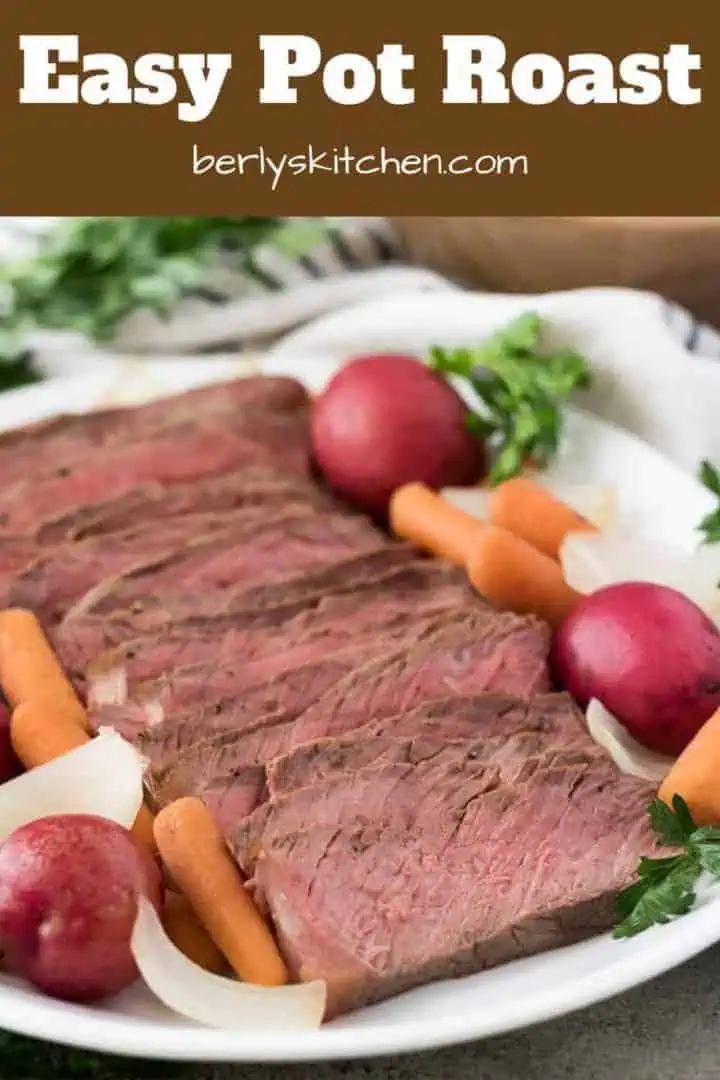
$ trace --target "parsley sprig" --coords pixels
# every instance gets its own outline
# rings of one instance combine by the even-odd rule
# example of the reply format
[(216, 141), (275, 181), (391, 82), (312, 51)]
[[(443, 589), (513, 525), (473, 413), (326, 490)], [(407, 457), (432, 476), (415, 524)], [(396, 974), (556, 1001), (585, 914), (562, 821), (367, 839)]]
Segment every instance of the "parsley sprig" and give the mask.
[(641, 859), (637, 869), (637, 880), (618, 895), (617, 906), (622, 920), (614, 931), (615, 938), (630, 938), (656, 924), (664, 924), (689, 912), (695, 903), (697, 880), (703, 872), (720, 879), (720, 828), (696, 825), (684, 800), (675, 794), (671, 807), (658, 798), (649, 807), (650, 820), (662, 846), (677, 849), (676, 853), (666, 857)]
[(60, 220), (42, 239), (38, 249), (32, 256), (0, 265), (0, 364), (19, 363), (26, 350), (26, 335), (37, 329), (78, 331), (93, 341), (104, 342), (111, 340), (123, 319), (142, 308), (166, 315), (188, 292), (205, 287), (213, 258), (222, 252), (226, 264), (261, 280), (263, 275), (256, 262), (259, 249), (268, 243), (289, 256), (301, 256), (326, 237), (331, 228), (322, 218), (316, 222), (269, 217), (91, 217)]
[(702, 535), (704, 544), (720, 543), (720, 472), (709, 461), (705, 460), (701, 464), (699, 474), (700, 481), (718, 500), (717, 508), (704, 517), (697, 529)]
[(430, 361), (432, 367), (445, 375), (468, 381), (482, 403), (482, 413), (469, 415), (471, 431), (487, 441), (493, 453), (493, 462), (489, 479), (491, 484), (497, 484), (519, 473), (529, 461), (540, 468), (548, 465), (557, 453), (562, 432), (562, 404), (575, 390), (588, 388), (591, 380), (588, 364), (580, 354), (569, 348), (547, 353), (541, 352), (542, 320), (535, 312), (527, 312), (499, 330), (477, 348), (433, 348)]

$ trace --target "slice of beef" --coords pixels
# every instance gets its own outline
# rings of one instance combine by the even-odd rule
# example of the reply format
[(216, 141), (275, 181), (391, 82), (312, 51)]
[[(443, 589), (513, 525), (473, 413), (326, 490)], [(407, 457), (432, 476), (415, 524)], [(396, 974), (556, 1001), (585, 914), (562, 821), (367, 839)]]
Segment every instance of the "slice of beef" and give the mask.
[(376, 548), (380, 540), (380, 533), (365, 519), (341, 514), (320, 514), (305, 506), (296, 512), (261, 517), (252, 532), (234, 533), (232, 528), (196, 542), (162, 559), (147, 560), (145, 564), (104, 582), (86, 594), (73, 608), (73, 612), (103, 614), (118, 610), (126, 610), (150, 594), (160, 601), (167, 597), (203, 596), (216, 590), (222, 593), (260, 582), (276, 581), (320, 562), (336, 560)]
[[(43, 550), (19, 573), (15, 574), (12, 583), (1, 599), (7, 605), (29, 608), (48, 622), (57, 621), (72, 604), (106, 581), (115, 579), (126, 572), (173, 556), (179, 551), (206, 544), (215, 536), (232, 539), (237, 543), (261, 527), (267, 527), (268, 512), (265, 508), (251, 507), (245, 510), (189, 515), (140, 525), (114, 536), (110, 544), (105, 537), (96, 537)], [(303, 502), (285, 505), (282, 512), (274, 511), (279, 520), (288, 520), (293, 516), (314, 513), (316, 509)]]
[[(331, 789), (345, 799), (344, 789), (357, 776), (384, 770), (391, 766), (432, 767), (440, 779), (448, 772), (454, 777), (465, 769), (496, 767), (500, 779), (506, 782), (517, 781), (526, 773), (529, 761), (538, 756), (556, 754), (565, 762), (603, 753), (575, 721), (566, 743), (567, 731), (546, 732), (539, 728), (478, 734), (471, 738), (451, 740), (438, 725), (431, 733), (400, 739), (389, 735), (377, 738), (364, 736), (357, 739), (351, 753), (345, 748), (336, 756), (331, 768), (310, 770), (306, 778), (298, 778), (297, 786), (279, 787), (270, 768), (250, 765), (237, 767), (231, 777), (217, 776), (199, 794), (213, 814), (220, 829), (233, 836), (236, 855), (244, 872), (251, 874), (268, 819), (272, 817), (274, 827), (280, 829), (289, 821), (294, 830), (298, 805), (308, 806), (317, 795), (320, 807), (316, 824), (331, 824), (325, 817), (325, 802)], [(335, 821), (337, 804), (331, 801), (329, 815)], [(351, 810), (347, 823), (362, 817)], [(286, 806), (291, 817), (285, 819), (279, 809)], [(341, 815), (336, 823), (345, 823)], [(329, 750), (324, 760), (329, 763)]]
[[(408, 611), (388, 609), (376, 621), (330, 626), (293, 643), (291, 636), (283, 641), (277, 634), (275, 648), (271, 635), (266, 638), (266, 648), (253, 658), (241, 652), (221, 663), (218, 658), (208, 659), (201, 663), (175, 669), (162, 676), (130, 683), (127, 687), (130, 699), (144, 701), (158, 701), (168, 717), (191, 707), (201, 707), (243, 694), (255, 687), (270, 684), (286, 672), (323, 663), (335, 655), (345, 655), (350, 650), (354, 665), (377, 657), (383, 649), (390, 649), (414, 636), (423, 622), (409, 622)], [(429, 605), (424, 614), (427, 620), (450, 606), (441, 603), (438, 610)], [(98, 700), (93, 695), (90, 679), (89, 701)], [(456, 614), (460, 615), (463, 609), (457, 609)]]
[(61, 416), (0, 434), (0, 490), (25, 477), (44, 473), (49, 469), (84, 461), (98, 449), (111, 443), (135, 442), (139, 438), (179, 424), (211, 417), (251, 411), (256, 414), (270, 413), (300, 416), (308, 411), (308, 394), (297, 380), (281, 377), (252, 376), (189, 391), (140, 406), (99, 410), (88, 413)]
[[(564, 747), (556, 732), (554, 739), (543, 733), (524, 730), (445, 743), (441, 737), (422, 737), (404, 742), (406, 758), (353, 769), (335, 774), (319, 783), (295, 788), (284, 794), (273, 796), (232, 828), (228, 834), (233, 852), (244, 874), (252, 877), (259, 854), (275, 840), (304, 828), (336, 824), (340, 828), (351, 824), (391, 820), (397, 829), (411, 829), (419, 813), (425, 815), (434, 803), (443, 814), (449, 809), (447, 788), (451, 788), (458, 806), (501, 783), (518, 783), (534, 771), (540, 759), (545, 767), (557, 762), (566, 765), (590, 761), (604, 752), (577, 728), (575, 745)], [(482, 778), (482, 789), (475, 790), (476, 777)]]
[(205, 664), (217, 667), (239, 661), (253, 669), (258, 660), (265, 661), (267, 679), (283, 670), (320, 659), (352, 644), (369, 633), (406, 625), (409, 619), (419, 622), (442, 611), (465, 609), (469, 604), (482, 605), (480, 599), (472, 597), (460, 574), (447, 574), (447, 584), (441, 584), (445, 575), (429, 572), (433, 564), (421, 562), (379, 583), (373, 593), (362, 590), (323, 597), (317, 604), (295, 614), (293, 608), (267, 608), (264, 615), (281, 617), (260, 619), (263, 610), (251, 612), (253, 618), (241, 619), (236, 616), (185, 622), (161, 635), (149, 634), (101, 654), (87, 669), (88, 683), (110, 670), (123, 669), (127, 696), (147, 699), (156, 695), (155, 683), (161, 677), (165, 688), (169, 682), (192, 678), (192, 671)]
[(246, 510), (252, 507), (277, 507), (289, 502), (305, 502), (321, 508), (332, 509), (335, 501), (314, 484), (303, 477), (262, 466), (251, 466), (213, 479), (201, 485), (196, 483), (167, 486), (156, 484), (135, 489), (118, 498), (98, 503), (82, 504), (56, 519), (43, 524), (37, 534), (38, 543), (47, 545), (124, 532), (152, 522), (163, 522), (182, 515)]
[(204, 552), (215, 537), (222, 545), (246, 543), (250, 545), (265, 531), (286, 523), (292, 531), (292, 522), (325, 512), (321, 507), (305, 500), (288, 499), (280, 506), (250, 506), (238, 509), (182, 515), (155, 522), (143, 522), (121, 533), (114, 534), (110, 543), (104, 535), (43, 549), (14, 579), (5, 599), (14, 605), (31, 608), (49, 622), (58, 620), (77, 602), (97, 588), (101, 593), (107, 585), (116, 581), (126, 572), (153, 567), (178, 553), (200, 547)]
[[(328, 562), (275, 582), (251, 586), (205, 597), (194, 595), (157, 598), (151, 596), (137, 599), (126, 609), (119, 609), (108, 615), (94, 614), (89, 603), (80, 610), (68, 612), (61, 625), (53, 630), (53, 643), (69, 670), (79, 671), (93, 657), (130, 639), (148, 633), (161, 635), (169, 625), (207, 624), (208, 620), (239, 617), (245, 621), (248, 612), (259, 612), (261, 620), (275, 620), (275, 612), (280, 620), (318, 603), (323, 597), (363, 589), (373, 589), (377, 583), (420, 557), (410, 545), (386, 542), (383, 537), (373, 549), (360, 555)], [(441, 563), (426, 558), (428, 565), (442, 567)]]
[[(89, 708), (89, 720), (93, 730), (110, 725), (126, 738), (141, 745), (160, 784), (167, 771), (178, 768), (180, 775), (190, 777), (196, 767), (195, 746), (204, 744), (197, 761), (212, 763), (219, 757), (242, 760), (234, 751), (234, 743), (251, 728), (262, 727), (268, 718), (273, 724), (281, 712), (283, 720), (296, 718), (296, 709), (308, 704), (352, 670), (354, 660), (349, 656), (334, 656), (330, 661), (292, 669), (270, 683), (255, 687), (241, 696), (235, 693), (228, 694), (223, 678), (206, 692), (212, 702), (204, 707), (197, 706), (166, 716), (163, 708), (152, 701), (130, 701), (123, 705), (103, 705)], [(249, 760), (255, 759), (248, 748)]]
[[(359, 769), (388, 764), (419, 763), (433, 759), (435, 764), (457, 753), (457, 743), (466, 743), (466, 753), (475, 753), (478, 761), (499, 767), (504, 777), (514, 776), (527, 758), (547, 750), (600, 752), (589, 736), (579, 711), (567, 694), (541, 695), (529, 702), (491, 694), (449, 699), (428, 703), (404, 714), (372, 722), (346, 738), (317, 740), (262, 765), (240, 765), (228, 772), (219, 770), (199, 793), (224, 831), (232, 829), (269, 797), (276, 798), (296, 789), (355, 774)], [(274, 736), (282, 732), (276, 723)]]
[[(142, 748), (158, 776), (166, 768), (181, 764), (176, 760), (179, 754), (198, 743), (210, 740), (214, 733), (221, 732), (223, 744), (229, 734), (231, 740), (248, 726), (264, 719), (269, 713), (273, 723), (277, 713), (295, 717), (357, 666), (402, 643), (430, 639), (437, 636), (438, 627), (448, 620), (463, 621), (464, 613), (458, 612), (429, 618), (423, 622), (395, 625), (315, 662), (287, 668), (268, 679), (258, 676), (257, 671), (246, 672), (242, 663), (229, 669), (209, 664), (202, 673), (193, 671), (185, 687), (186, 696), (181, 705), (168, 706), (168, 696), (155, 695), (146, 702), (128, 702), (126, 722), (122, 706), (112, 705), (112, 713), (107, 713), (104, 706), (89, 708), (90, 721), (94, 728), (109, 724), (128, 737), (133, 738), (144, 716), (151, 727), (142, 740)], [(147, 711), (146, 704), (161, 706), (163, 715), (162, 723), (156, 721), (158, 710), (154, 707)]]
[(393, 799), (366, 791), (373, 804), (380, 803), (388, 811), (370, 823), (354, 821), (345, 826), (312, 827), (312, 820), (299, 822), (297, 830), (263, 844), (254, 884), (268, 905), (284, 955), (294, 979), (327, 979), (331, 1016), (442, 978), (463, 976), (524, 956), (573, 943), (608, 928), (615, 919), (615, 893), (632, 879), (639, 858), (658, 850), (646, 810), (654, 790), (645, 782), (619, 774), (610, 761), (598, 756), (573, 765), (538, 763), (521, 782), (493, 787), (476, 774), (465, 783), (448, 782), (430, 792), (416, 768), (394, 784)]
[(4, 508), (7, 532), (35, 532), (48, 520), (53, 521), (80, 504), (106, 501), (110, 498), (122, 496), (136, 487), (152, 482), (168, 484), (202, 480), (252, 464), (268, 464), (302, 473), (307, 471), (307, 436), (304, 424), (290, 417), (264, 415), (245, 425), (225, 422), (184, 423), (161, 431), (154, 436), (120, 445), (109, 445), (68, 465), (61, 464), (40, 475), (23, 474), (27, 477), (4, 491)]
[(550, 688), (547, 660), (550, 638), (549, 628), (534, 618), (502, 613), (475, 612), (463, 625), (450, 624), (433, 640), (426, 640), (411, 647), (390, 653), (354, 672), (308, 709), (298, 720), (293, 733), (293, 746), (331, 735), (338, 735), (362, 726), (371, 719), (401, 713), (427, 700), (458, 694), (465, 695), (488, 691), (529, 698)]
[(267, 767), (267, 789), (274, 797), (373, 765), (417, 761), (452, 743), (480, 739), (489, 745), (521, 733), (532, 734), (546, 746), (569, 747), (592, 745), (581, 713), (568, 694), (539, 695), (529, 701), (500, 695), (483, 694), (466, 697), (451, 697), (429, 702), (399, 715), (373, 721), (344, 737), (320, 739), (300, 746), (286, 755), (270, 762)]
[(39, 555), (39, 547), (33, 538), (25, 536), (8, 536), (0, 534), (0, 592), (4, 597), (12, 585), (18, 573)]
[[(290, 672), (270, 684), (270, 691), (281, 690), (281, 695), (274, 696), (261, 687), (262, 699), (257, 707), (255, 692), (242, 696), (242, 715), (256, 714), (250, 727), (237, 716), (236, 707), (221, 710), (212, 723), (216, 733), (210, 733), (207, 715), (200, 716), (194, 711), (152, 727), (141, 741), (143, 751), (149, 759), (157, 796), (162, 802), (184, 795), (201, 795), (210, 789), (223, 790), (233, 783), (237, 771), (251, 765), (263, 765), (305, 741), (306, 717), (312, 713), (315, 738), (345, 732), (383, 716), (390, 716), (442, 694), (476, 695), (485, 691), (513, 694), (518, 684), (515, 677), (509, 690), (504, 678), (505, 666), (492, 660), (491, 638), (503, 648), (506, 639), (517, 638), (518, 661), (525, 652), (526, 691), (547, 689), (547, 673), (544, 662), (548, 638), (532, 620), (482, 611), (441, 617), (446, 626), (430, 623), (405, 645), (394, 649), (380, 641), (375, 654), (388, 657), (363, 663), (360, 657), (352, 664), (352, 649), (324, 661)], [(340, 707), (349, 686), (357, 695), (362, 708)], [(528, 625), (539, 635), (531, 645), (525, 640)], [(542, 676), (538, 675), (538, 649), (542, 649)], [(261, 714), (263, 705), (271, 715), (269, 724)], [(325, 715), (325, 731), (319, 726), (319, 716)], [(401, 660), (403, 674), (396, 669)], [(487, 629), (492, 622), (495, 634)]]

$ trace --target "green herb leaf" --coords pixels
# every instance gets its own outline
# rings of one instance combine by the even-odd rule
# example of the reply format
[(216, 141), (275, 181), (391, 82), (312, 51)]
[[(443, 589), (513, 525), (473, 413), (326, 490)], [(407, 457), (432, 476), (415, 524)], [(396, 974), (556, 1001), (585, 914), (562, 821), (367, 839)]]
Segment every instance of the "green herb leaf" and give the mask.
[(643, 857), (638, 864), (637, 873), (639, 877), (647, 879), (659, 880), (664, 878), (677, 864), (679, 856), (675, 855), (662, 858), (649, 858)]
[(677, 854), (662, 858), (642, 858), (638, 864), (636, 881), (617, 895), (617, 907), (622, 920), (613, 932), (616, 938), (632, 937), (653, 925), (667, 923), (671, 919), (687, 913), (695, 902), (697, 881), (703, 870), (720, 880), (720, 828), (706, 826), (697, 827), (686, 803), (679, 795), (674, 795), (672, 808), (657, 798), (649, 806), (649, 815), (654, 829), (661, 843), (676, 849)]
[(680, 846), (685, 843), (692, 833), (695, 827), (686, 805), (680, 797), (676, 795), (672, 808), (660, 799), (654, 799), (649, 808), (649, 814), (654, 830), (663, 843), (670, 846)]
[(720, 879), (720, 844), (716, 842), (712, 844), (705, 844), (693, 845), (702, 869), (715, 877)]
[(701, 463), (700, 472), (700, 480), (706, 488), (714, 494), (720, 497), (720, 473), (709, 461), (705, 460)]
[(60, 222), (42, 241), (35, 257), (0, 266), (0, 361), (15, 361), (23, 354), (25, 335), (38, 328), (77, 331), (96, 341), (110, 341), (122, 320), (140, 308), (167, 314), (190, 290), (207, 285), (207, 274), (215, 256), (223, 254), (223, 266), (260, 277), (255, 261), (260, 245), (271, 242), (295, 256), (308, 252), (332, 226), (323, 222), (286, 221), (275, 217), (113, 217), (68, 219)]
[(493, 458), (489, 481), (494, 485), (515, 476), (531, 461), (539, 467), (547, 466), (557, 453), (562, 433), (562, 405), (571, 394), (590, 385), (590, 370), (584, 358), (569, 348), (546, 353), (540, 351), (543, 324), (537, 313), (527, 312), (493, 334), (479, 348), (431, 349), (430, 364), (434, 369), (448, 377), (466, 381), (478, 399), (481, 421), (470, 420), (470, 429), (488, 443)]
[[(687, 856), (679, 859), (669, 871), (656, 877), (652, 876), (646, 879), (646, 886), (641, 894), (636, 890), (632, 895), (633, 907), (614, 931), (615, 938), (632, 937), (654, 925), (667, 923), (673, 918), (687, 913), (692, 907), (696, 899), (695, 886), (700, 870), (700, 865), (698, 859)], [(627, 897), (624, 903), (621, 899), (621, 908), (627, 911)]]
[(701, 463), (699, 471), (699, 478), (701, 482), (712, 494), (718, 498), (719, 504), (717, 508), (704, 517), (698, 526), (698, 531), (703, 535), (702, 543), (707, 544), (720, 543), (720, 471), (713, 466), (709, 461), (705, 460)]

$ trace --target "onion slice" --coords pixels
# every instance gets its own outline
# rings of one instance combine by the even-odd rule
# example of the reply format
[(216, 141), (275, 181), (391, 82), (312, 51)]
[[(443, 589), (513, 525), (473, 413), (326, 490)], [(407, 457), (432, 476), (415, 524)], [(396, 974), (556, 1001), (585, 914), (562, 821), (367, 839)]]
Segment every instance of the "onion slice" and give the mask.
[(609, 712), (601, 702), (594, 699), (589, 703), (586, 713), (586, 721), (590, 735), (610, 756), (622, 772), (659, 784), (663, 781), (673, 763), (673, 759), (648, 749), (636, 741), (614, 715)]
[(560, 560), (566, 582), (583, 596), (614, 584), (631, 581), (644, 581), (676, 589), (699, 606), (714, 620), (720, 619), (720, 550), (704, 549), (688, 553), (636, 536), (617, 531), (604, 533), (573, 532), (565, 537), (560, 552)]
[(138, 913), (131, 940), (131, 949), (138, 968), (147, 986), (159, 1000), (174, 1012), (205, 1026), (248, 1033), (304, 1031), (317, 1029), (322, 1022), (326, 1003), (326, 985), (323, 981), (278, 987), (263, 987), (244, 983), (210, 973), (192, 962), (170, 941), (153, 906), (144, 896), (138, 902)]
[(128, 829), (132, 826), (143, 802), (143, 787), (144, 759), (133, 746), (113, 730), (102, 728), (97, 736), (84, 745), (46, 764), (37, 767), (0, 786), (0, 843), (17, 829), (39, 818), (59, 814), (92, 814), (108, 819)]

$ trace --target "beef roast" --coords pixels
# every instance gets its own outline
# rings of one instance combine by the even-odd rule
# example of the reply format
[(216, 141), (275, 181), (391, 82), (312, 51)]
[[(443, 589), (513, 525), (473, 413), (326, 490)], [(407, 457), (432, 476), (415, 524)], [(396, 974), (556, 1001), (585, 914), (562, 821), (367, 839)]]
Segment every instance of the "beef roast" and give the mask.
[(0, 434), (0, 489), (5, 489), (18, 480), (45, 473), (49, 470), (85, 462), (100, 448), (112, 444), (135, 442), (141, 437), (153, 436), (162, 429), (226, 414), (283, 415), (296, 416), (305, 422), (308, 404), (307, 393), (300, 383), (290, 378), (257, 376), (200, 388), (132, 408), (116, 408), (62, 416)]
[[(541, 732), (522, 731), (447, 742), (436, 736), (420, 736), (413, 740), (397, 740), (396, 749), (402, 745), (404, 756), (364, 766), (361, 762), (346, 772), (341, 770), (318, 783), (291, 789), (287, 793), (273, 796), (238, 824), (224, 823), (235, 855), (243, 871), (251, 877), (260, 852), (284, 835), (295, 833), (309, 823), (314, 827), (335, 824), (340, 827), (358, 823), (391, 820), (397, 829), (412, 828), (419, 811), (424, 815), (434, 803), (447, 813), (449, 787), (458, 805), (501, 783), (518, 783), (536, 768), (537, 760), (543, 759), (544, 767), (559, 762), (565, 766), (588, 761), (604, 753), (577, 727), (575, 731), (575, 743), (564, 748), (556, 736), (554, 740)], [(481, 788), (474, 787), (478, 776), (482, 782)]]
[(0, 534), (0, 592), (6, 596), (18, 574), (24, 567), (38, 556), (39, 550), (37, 543), (31, 537), (11, 535), (7, 536)]
[(546, 747), (562, 748), (593, 745), (580, 712), (568, 694), (539, 695), (529, 701), (495, 694), (483, 694), (466, 697), (452, 697), (430, 701), (415, 709), (376, 720), (343, 737), (321, 739), (301, 745), (287, 754), (270, 762), (267, 767), (267, 789), (272, 796), (282, 795), (297, 788), (305, 787), (373, 765), (415, 761), (451, 744), (468, 740), (483, 740), (490, 744), (522, 733), (536, 736)]
[[(407, 572), (411, 579), (420, 565), (428, 588), (453, 583), (469, 591), (463, 572), (430, 559), (419, 560), (416, 552), (407, 545), (385, 543), (383, 539), (370, 552), (309, 568), (300, 574), (257, 586), (252, 585), (202, 597), (188, 596), (138, 599), (125, 609), (119, 608), (104, 616), (70, 611), (60, 625), (51, 629), (52, 642), (67, 670), (79, 678), (92, 658), (126, 643), (130, 653), (135, 652), (134, 640), (149, 638), (158, 645), (169, 631), (190, 639), (208, 633), (223, 632), (230, 628), (278, 627), (297, 614), (314, 610), (328, 597), (352, 594), (372, 594), (375, 589)], [(115, 665), (122, 652), (99, 662), (100, 670)]]
[[(474, 973), (509, 960), (579, 941), (612, 925), (615, 915), (614, 894), (631, 880), (640, 855), (653, 855), (657, 845), (645, 810), (654, 790), (645, 782), (619, 774), (611, 761), (600, 754), (560, 764), (554, 754), (549, 761), (536, 758), (517, 783), (497, 783), (497, 770), (482, 770), (429, 783), (421, 768), (389, 766), (395, 775), (389, 783), (380, 769), (362, 773), (363, 800), (352, 782), (345, 795), (351, 810), (338, 809), (344, 824), (313, 825), (316, 814), (277, 835), (271, 813), (261, 838), (253, 885), (269, 910), (291, 975), (304, 981), (322, 977), (328, 983), (330, 1016), (438, 979)], [(364, 811), (371, 804), (374, 818)]]
[[(81, 600), (87, 593), (135, 568), (139, 569), (170, 559), (180, 551), (186, 551), (199, 545), (205, 548), (216, 535), (219, 542), (240, 542), (268, 525), (268, 511), (263, 507), (250, 507), (243, 510), (229, 510), (222, 513), (200, 513), (141, 524), (130, 530), (114, 535), (110, 543), (104, 536), (62, 544), (39, 553), (14, 579), (2, 600), (8, 605), (29, 608), (49, 622), (57, 621), (73, 603)], [(275, 509), (274, 516), (282, 522), (294, 516), (314, 513), (315, 509), (310, 503), (284, 504), (282, 511)]]
[[(212, 742), (213, 732), (222, 732), (222, 743), (237, 741), (229, 753), (242, 754), (248, 750), (243, 741), (248, 723), (254, 727), (270, 713), (272, 721), (279, 712), (293, 719), (360, 664), (404, 642), (413, 643), (434, 638), (449, 618), (460, 624), (466, 617), (466, 612), (460, 611), (448, 615), (431, 617), (420, 623), (404, 621), (313, 662), (272, 672), (272, 678), (264, 678), (264, 669), (245, 670), (242, 661), (231, 670), (208, 664), (201, 673), (194, 669), (186, 681), (180, 674), (180, 684), (186, 695), (180, 702), (173, 703), (172, 695), (176, 677), (169, 677), (169, 695), (159, 684), (145, 702), (153, 706), (158, 702), (163, 714), (162, 722), (158, 721), (159, 710), (152, 708), (148, 711), (141, 702), (128, 701), (126, 722), (122, 706), (113, 705), (111, 713), (101, 706), (89, 710), (90, 722), (95, 730), (102, 726), (112, 726), (127, 738), (134, 738), (141, 726), (141, 717), (146, 716), (150, 729), (142, 738), (142, 748), (152, 764), (156, 778), (168, 764), (184, 769), (184, 758), (176, 760), (179, 753), (201, 742)], [(256, 762), (254, 750), (248, 761)]]
[(16, 533), (35, 532), (47, 521), (54, 521), (81, 503), (105, 502), (111, 497), (120, 497), (138, 486), (152, 482), (168, 484), (202, 480), (251, 464), (272, 464), (295, 471), (306, 472), (308, 464), (305, 425), (287, 417), (273, 418), (269, 435), (263, 420), (254, 417), (253, 428), (227, 422), (188, 422), (161, 431), (141, 441), (101, 448), (89, 460), (86, 456), (70, 464), (56, 464), (44, 473), (21, 480), (4, 491), (4, 511), (7, 531)]
[(53, 545), (69, 540), (75, 541), (92, 537), (120, 533), (156, 522), (163, 522), (181, 515), (219, 513), (256, 507), (270, 508), (301, 501), (326, 509), (338, 508), (334, 500), (304, 477), (265, 466), (251, 466), (219, 476), (201, 485), (194, 483), (165, 486), (158, 483), (134, 489), (118, 498), (99, 503), (81, 504), (56, 519), (45, 522), (37, 532), (37, 541), (43, 545)]
[[(522, 693), (547, 689), (546, 651), (548, 637), (534, 621), (480, 609), (430, 620), (421, 634), (409, 627), (409, 643), (395, 648), (381, 639), (364, 654), (348, 649), (318, 663), (287, 672), (264, 687), (243, 694), (241, 706), (226, 704), (213, 719), (192, 710), (151, 727), (141, 739), (141, 748), (150, 761), (153, 789), (160, 805), (184, 795), (203, 795), (210, 790), (226, 792), (246, 766), (262, 765), (308, 740), (359, 728), (370, 720), (392, 715), (441, 694), (476, 695), (486, 690), (510, 694), (518, 690), (520, 668), (524, 663), (526, 678)], [(488, 644), (491, 639), (505, 647), (506, 639), (515, 640), (517, 668), (489, 660)], [(132, 722), (123, 723), (126, 731), (138, 731), (136, 706), (128, 710)], [(357, 710), (341, 688), (351, 686), (361, 707)], [(309, 715), (315, 734), (305, 739)], [(101, 709), (95, 723), (105, 723)], [(367, 653), (384, 658), (367, 660)], [(210, 726), (216, 734), (207, 735)]]
[(395, 627), (406, 627), (409, 619), (417, 623), (443, 611), (460, 611), (482, 602), (472, 596), (459, 573), (437, 574), (436, 565), (425, 561), (398, 572), (369, 594), (363, 590), (327, 596), (298, 613), (292, 606), (237, 612), (230, 616), (192, 620), (173, 626), (159, 637), (156, 633), (133, 639), (100, 655), (87, 669), (89, 683), (113, 669), (123, 669), (127, 696), (147, 699), (157, 696), (155, 681), (161, 680), (163, 687), (191, 679), (193, 670), (202, 672), (204, 664), (216, 669), (239, 661), (252, 673), (257, 661), (265, 661), (262, 682), (287, 669), (316, 661), (373, 634)]
[[(434, 730), (402, 738), (389, 735), (375, 737), (359, 734), (351, 740), (329, 740), (315, 753), (305, 757), (306, 770), (289, 772), (281, 765), (290, 755), (277, 759), (266, 767), (241, 767), (230, 785), (215, 784), (201, 793), (223, 830), (232, 832), (234, 849), (244, 872), (252, 874), (261, 836), (267, 839), (265, 828), (270, 817), (279, 836), (284, 828), (294, 832), (304, 807), (314, 806), (308, 818), (314, 825), (343, 823), (342, 813), (347, 811), (362, 821), (365, 813), (360, 783), (355, 810), (346, 801), (347, 794), (362, 777), (375, 794), (378, 776), (405, 776), (391, 766), (432, 768), (438, 786), (448, 777), (459, 778), (465, 770), (481, 767), (496, 767), (499, 779), (508, 782), (521, 780), (533, 758), (543, 755), (548, 761), (553, 754), (566, 763), (604, 753), (567, 709), (558, 713), (555, 731), (544, 727), (497, 730), (480, 728), (471, 738), (451, 739), (436, 725)], [(370, 801), (370, 820), (374, 820), (377, 805)], [(239, 809), (247, 816), (243, 822)]]
[(292, 738), (293, 745), (353, 730), (374, 718), (401, 713), (425, 701), (454, 694), (468, 694), (489, 691), (528, 698), (549, 689), (547, 660), (550, 638), (548, 627), (533, 618), (503, 613), (476, 611), (461, 626), (450, 622), (433, 637), (408, 648), (389, 652), (355, 671), (314, 704), (298, 719)]
[(319, 514), (306, 506), (295, 511), (261, 517), (250, 531), (242, 526), (237, 532), (231, 527), (208, 538), (201, 538), (161, 559), (151, 559), (113, 580), (105, 581), (86, 595), (72, 610), (100, 614), (130, 608), (134, 602), (150, 594), (157, 599), (174, 596), (200, 596), (216, 590), (222, 592), (260, 581), (278, 580), (313, 564), (318, 559), (330, 561), (377, 547), (380, 538), (377, 531), (366, 519), (340, 514)]

